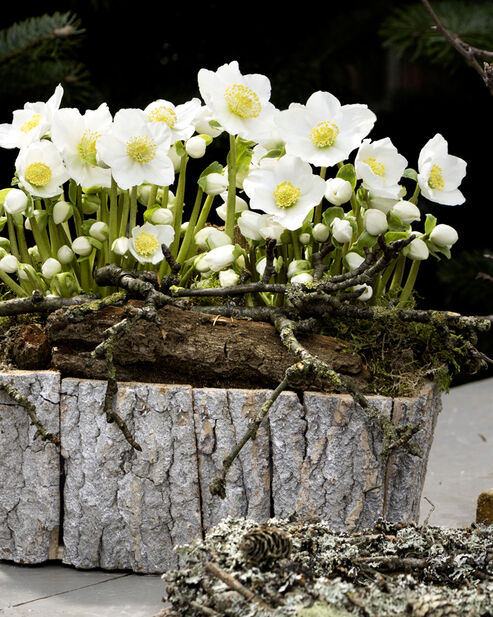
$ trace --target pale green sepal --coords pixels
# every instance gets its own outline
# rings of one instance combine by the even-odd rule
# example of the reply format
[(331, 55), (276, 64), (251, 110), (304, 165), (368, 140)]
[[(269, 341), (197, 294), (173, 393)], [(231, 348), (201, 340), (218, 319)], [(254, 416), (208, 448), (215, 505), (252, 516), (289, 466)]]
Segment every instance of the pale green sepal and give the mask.
[(335, 218), (343, 219), (345, 215), (343, 208), (339, 206), (333, 206), (328, 208), (324, 211), (322, 216), (324, 224), (329, 226)]
[(356, 175), (355, 170), (353, 164), (347, 163), (340, 168), (337, 173), (336, 177), (340, 178), (349, 182), (354, 190), (356, 185)]
[(437, 222), (437, 218), (428, 212), (426, 215), (425, 228), (425, 236), (429, 236), (435, 227)]

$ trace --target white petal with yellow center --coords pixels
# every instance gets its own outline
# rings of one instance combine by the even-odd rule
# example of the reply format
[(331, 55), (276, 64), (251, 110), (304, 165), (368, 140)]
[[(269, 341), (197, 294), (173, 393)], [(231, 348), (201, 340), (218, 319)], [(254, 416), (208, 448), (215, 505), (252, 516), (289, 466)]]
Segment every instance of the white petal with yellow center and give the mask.
[(127, 140), (126, 145), (126, 153), (132, 160), (142, 165), (142, 164), (151, 162), (154, 158), (156, 154), (157, 145), (151, 137), (148, 136), (136, 135)]

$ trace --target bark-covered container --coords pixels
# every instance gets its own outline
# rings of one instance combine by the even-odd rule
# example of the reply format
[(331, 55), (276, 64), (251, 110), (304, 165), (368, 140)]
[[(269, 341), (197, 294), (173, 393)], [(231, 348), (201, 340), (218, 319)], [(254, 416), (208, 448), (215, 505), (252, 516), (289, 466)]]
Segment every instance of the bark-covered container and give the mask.
[(120, 382), (114, 406), (143, 450), (134, 450), (115, 423), (108, 424), (103, 408), (106, 381), (61, 377), (56, 371), (9, 371), (0, 373), (0, 379), (11, 383), (35, 404), (40, 418), (51, 431), (60, 435), (61, 447), (36, 439), (25, 410), (0, 391), (0, 558), (20, 563), (39, 563), (59, 556), (65, 563), (84, 568), (126, 569), (147, 573), (162, 572), (179, 564), (173, 546), (190, 542), (227, 516), (251, 518), (260, 522), (272, 518), (319, 516), (337, 530), (353, 531), (371, 527), (379, 516), (391, 521), (417, 520), (428, 455), (441, 400), (433, 384), (428, 384), (417, 397), (396, 399), (374, 396), (368, 399), (394, 423), (418, 423), (423, 427), (414, 435), (424, 454), (422, 459), (400, 450), (382, 459), (382, 434), (349, 395), (311, 392), (283, 392), (275, 402), (254, 441), (248, 442), (228, 473), (225, 500), (211, 496), (208, 486), (223, 462), (271, 390), (199, 388), (184, 385)]

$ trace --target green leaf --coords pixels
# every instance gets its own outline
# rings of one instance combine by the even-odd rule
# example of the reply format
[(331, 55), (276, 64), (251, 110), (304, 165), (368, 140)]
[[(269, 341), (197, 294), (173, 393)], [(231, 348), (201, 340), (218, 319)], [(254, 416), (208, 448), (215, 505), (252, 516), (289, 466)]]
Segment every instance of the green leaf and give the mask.
[(72, 179), (70, 179), (69, 186), (68, 194), (69, 196), (69, 201), (74, 205), (76, 205), (77, 199), (77, 183)]
[(407, 168), (404, 172), (402, 177), (411, 179), (417, 182), (418, 176), (417, 171), (411, 168)]
[(3, 206), (5, 199), (6, 196), (10, 190), (13, 190), (10, 188), (6, 188), (1, 190), (0, 191), (0, 206)]
[(347, 163), (340, 168), (337, 173), (336, 177), (341, 178), (347, 181), (351, 184), (353, 190), (355, 189), (356, 183), (356, 177), (355, 170), (353, 164)]
[(264, 155), (261, 158), (261, 160), (265, 158), (279, 158), (285, 155), (285, 145), (283, 144), (278, 147), (274, 148), (270, 150)]
[(407, 230), (408, 226), (404, 224), (400, 218), (394, 213), (390, 211), (387, 216), (388, 216), (389, 230), (394, 231), (402, 232)]
[(0, 232), (2, 231), (4, 227), (7, 222), (7, 217), (5, 216), (0, 216)]
[(429, 236), (435, 227), (437, 222), (437, 218), (431, 214), (427, 213), (426, 215), (425, 228), (425, 236)]
[(322, 216), (324, 224), (329, 226), (335, 218), (343, 219), (345, 214), (343, 208), (339, 206), (333, 206), (328, 208), (324, 211)]
[(384, 237), (387, 244), (388, 244), (394, 241), (404, 239), (408, 237), (410, 235), (406, 232), (392, 231), (386, 233)]
[(176, 141), (174, 145), (176, 152), (179, 157), (182, 157), (186, 155), (186, 153), (184, 145), (182, 141), (178, 140), (179, 141)]
[(223, 166), (219, 162), (215, 161), (205, 168), (201, 174), (198, 180), (198, 184), (204, 191), (206, 187), (206, 178), (208, 174), (215, 173), (223, 173)]
[(363, 231), (356, 242), (351, 249), (351, 251), (355, 249), (359, 251), (365, 248), (370, 248), (376, 245), (378, 237), (370, 234), (366, 231)]

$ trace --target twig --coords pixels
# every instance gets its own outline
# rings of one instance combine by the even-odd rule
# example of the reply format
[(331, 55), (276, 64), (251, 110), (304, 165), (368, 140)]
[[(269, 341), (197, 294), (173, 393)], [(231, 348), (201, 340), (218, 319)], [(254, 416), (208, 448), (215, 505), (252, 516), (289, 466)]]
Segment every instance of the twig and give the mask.
[(192, 600), (191, 602), (190, 600), (190, 606), (206, 615), (210, 617), (220, 617), (220, 614), (216, 611), (197, 602)]
[(434, 504), (425, 496), (424, 498), (431, 506), (431, 508), (426, 517), (423, 523), (423, 527), (427, 527), (429, 523), (429, 518), (430, 520), (431, 515), (434, 511), (436, 509)]
[(383, 567), (387, 570), (394, 571), (416, 569), (424, 569), (429, 563), (429, 559), (427, 558), (402, 557), (392, 556), (373, 556), (371, 557), (362, 557), (356, 558), (352, 561), (357, 564), (367, 564), (365, 563), (377, 564), (376, 567)]
[(85, 304), (95, 299), (95, 296), (76, 296), (69, 298), (45, 298), (40, 291), (35, 291), (31, 296), (22, 298), (16, 298), (0, 302), (0, 316), (9, 316), (28, 313), (44, 313), (53, 312), (61, 308), (77, 305)]

